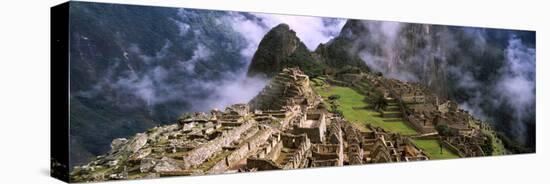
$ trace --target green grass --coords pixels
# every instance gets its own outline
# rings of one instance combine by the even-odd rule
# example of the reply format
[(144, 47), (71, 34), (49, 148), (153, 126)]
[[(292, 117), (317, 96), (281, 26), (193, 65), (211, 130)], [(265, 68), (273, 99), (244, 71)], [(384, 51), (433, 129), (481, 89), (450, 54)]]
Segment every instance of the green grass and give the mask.
[(430, 159), (435, 160), (440, 159), (444, 159), (459, 158), (459, 156), (455, 154), (446, 148), (443, 148), (443, 152), (441, 152), (439, 144), (439, 141), (435, 139), (412, 139), (413, 142), (416, 146), (424, 151)]
[(366, 108), (369, 104), (364, 101), (365, 97), (354, 90), (347, 87), (332, 86), (323, 88), (319, 87), (315, 87), (315, 90), (328, 102), (328, 96), (336, 94), (341, 96), (341, 98), (337, 100), (340, 105), (339, 110), (341, 110), (343, 114), (346, 119), (359, 125), (358, 127), (365, 130), (366, 124), (369, 123), (393, 132), (401, 133), (403, 135), (413, 135), (418, 133), (414, 129), (409, 126), (404, 122), (402, 118), (381, 118), (380, 113), (370, 109)]

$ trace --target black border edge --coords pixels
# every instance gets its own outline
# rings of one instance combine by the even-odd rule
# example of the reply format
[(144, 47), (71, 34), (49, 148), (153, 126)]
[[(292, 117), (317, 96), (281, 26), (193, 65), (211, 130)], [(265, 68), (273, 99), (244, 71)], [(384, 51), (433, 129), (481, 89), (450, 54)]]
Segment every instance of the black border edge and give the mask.
[(55, 178), (65, 182), (70, 182), (69, 179), (69, 16), (70, 2), (66, 2), (50, 8), (50, 68), (50, 117), (50, 175)]

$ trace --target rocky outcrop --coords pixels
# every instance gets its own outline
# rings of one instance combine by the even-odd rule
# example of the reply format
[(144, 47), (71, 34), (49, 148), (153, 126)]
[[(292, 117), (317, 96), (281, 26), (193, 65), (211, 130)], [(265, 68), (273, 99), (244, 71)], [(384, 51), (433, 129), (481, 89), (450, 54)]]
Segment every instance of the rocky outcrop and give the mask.
[(166, 157), (164, 157), (154, 166), (153, 171), (158, 173), (165, 172), (171, 172), (180, 171), (181, 169), (178, 165), (178, 163), (173, 159)]
[(147, 142), (148, 137), (147, 135), (142, 133), (138, 133), (130, 142), (124, 149), (124, 150), (129, 152), (134, 153), (141, 149)]

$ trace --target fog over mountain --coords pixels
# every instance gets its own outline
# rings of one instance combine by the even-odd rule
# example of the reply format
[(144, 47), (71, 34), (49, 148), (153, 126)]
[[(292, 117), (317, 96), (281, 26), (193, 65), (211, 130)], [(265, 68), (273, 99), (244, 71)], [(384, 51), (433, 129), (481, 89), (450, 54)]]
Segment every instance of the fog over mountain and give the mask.
[(363, 65), (372, 71), (381, 72), (384, 76), (424, 84), (442, 96), (455, 100), (478, 117), (489, 121), (500, 131), (533, 148), (535, 144), (535, 32), (370, 21), (234, 12), (104, 4), (78, 2), (71, 5), (70, 60), (71, 64), (70, 95), (71, 117), (70, 146), (71, 166), (89, 161), (93, 157), (109, 150), (111, 139), (130, 136), (161, 124), (173, 123), (179, 115), (185, 112), (207, 111), (213, 108), (221, 109), (230, 104), (248, 102), (264, 87), (269, 79), (247, 76), (248, 66), (262, 39), (275, 26), (285, 23), (312, 53), (318, 54), (324, 65), (337, 69), (347, 65)]

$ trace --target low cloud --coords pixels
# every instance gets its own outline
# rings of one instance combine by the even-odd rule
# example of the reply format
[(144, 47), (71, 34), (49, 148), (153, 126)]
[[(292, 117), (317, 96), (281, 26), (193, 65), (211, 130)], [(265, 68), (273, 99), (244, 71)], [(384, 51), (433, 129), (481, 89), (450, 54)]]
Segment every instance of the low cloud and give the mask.
[(257, 20), (246, 17), (240, 13), (231, 12), (227, 18), (229, 21), (233, 29), (237, 32), (245, 39), (246, 43), (246, 47), (240, 51), (245, 60), (250, 60), (255, 52), (261, 40), (265, 34), (269, 31), (269, 27), (263, 24)]
[(185, 99), (195, 105), (189, 111), (205, 111), (216, 108), (217, 109), (222, 109), (230, 105), (240, 103), (246, 103), (254, 97), (264, 88), (268, 81), (268, 79), (257, 77), (248, 77), (242, 74), (227, 74), (225, 79), (217, 81), (202, 81), (198, 80), (193, 83), (193, 87), (198, 89), (203, 92), (211, 94), (206, 99), (188, 98)]
[(313, 50), (321, 43), (326, 43), (331, 39), (338, 35), (346, 20), (344, 19), (326, 18), (306, 16), (296, 16), (272, 14), (255, 13), (249, 14), (253, 17), (247, 17), (239, 13), (233, 13), (231, 19), (235, 30), (243, 34), (244, 36), (250, 44), (250, 45), (243, 55), (252, 55), (264, 35), (272, 28), (282, 23), (288, 24), (291, 29), (295, 31), (297, 35), (309, 50)]
[(179, 63), (179, 66), (186, 72), (192, 74), (194, 74), (195, 70), (195, 66), (198, 62), (206, 60), (208, 60), (211, 55), (211, 53), (212, 51), (202, 44), (198, 43), (200, 44), (197, 44), (196, 48), (193, 52), (193, 56), (190, 59)]
[[(508, 41), (508, 46), (505, 51), (506, 58), (505, 61), (506, 65), (501, 70), (502, 75), (499, 81), (498, 80), (494, 93), (500, 97), (499, 105), (507, 105), (512, 107), (517, 126), (513, 131), (517, 135), (525, 135), (527, 130), (525, 124), (520, 122), (534, 114), (536, 98), (535, 95), (535, 49), (526, 47), (522, 42), (521, 39), (513, 38)], [(520, 136), (520, 141), (524, 142), (525, 136)]]

